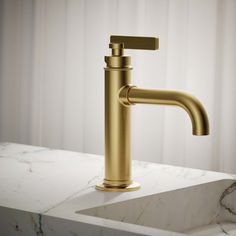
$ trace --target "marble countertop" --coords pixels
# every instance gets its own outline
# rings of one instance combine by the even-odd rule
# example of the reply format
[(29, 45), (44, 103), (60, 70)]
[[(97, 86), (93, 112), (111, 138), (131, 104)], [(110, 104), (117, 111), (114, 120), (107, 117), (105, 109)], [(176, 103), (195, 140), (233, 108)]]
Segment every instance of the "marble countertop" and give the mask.
[[(48, 148), (9, 143), (0, 143), (0, 218), (4, 220), (0, 224), (1, 231), (9, 233), (2, 235), (18, 235), (23, 232), (26, 232), (20, 235), (120, 235), (120, 222), (116, 222), (89, 216), (78, 214), (76, 212), (84, 209), (141, 197), (187, 187), (224, 179), (235, 179), (235, 175), (180, 167), (136, 161), (132, 162), (133, 174), (133, 180), (140, 183), (142, 187), (139, 191), (123, 193), (108, 193), (95, 190), (95, 184), (102, 182), (104, 169), (104, 159), (102, 156), (68, 151), (48, 149)], [(122, 224), (123, 235), (181, 235), (181, 234), (138, 226)]]

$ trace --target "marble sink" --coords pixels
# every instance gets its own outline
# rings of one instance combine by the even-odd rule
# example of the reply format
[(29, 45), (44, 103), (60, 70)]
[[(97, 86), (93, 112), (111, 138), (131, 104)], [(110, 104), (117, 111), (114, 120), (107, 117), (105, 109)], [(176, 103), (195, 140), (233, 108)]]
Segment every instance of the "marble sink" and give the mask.
[(117, 203), (100, 206), (79, 211), (77, 213), (131, 224), (155, 228), (182, 233), (188, 235), (203, 235), (207, 236), (220, 235), (236, 235), (236, 194), (232, 190), (236, 188), (235, 181), (229, 180), (226, 179), (184, 188), (151, 195), (124, 201)]
[(133, 179), (141, 184), (142, 188), (138, 191), (123, 193), (110, 193), (95, 190), (95, 186), (103, 180), (104, 172), (104, 156), (82, 153), (11, 143), (0, 143), (0, 236), (91, 236), (161, 236), (202, 235), (209, 236), (232, 235), (236, 236), (236, 181), (236, 176), (231, 174), (139, 161), (132, 161)]

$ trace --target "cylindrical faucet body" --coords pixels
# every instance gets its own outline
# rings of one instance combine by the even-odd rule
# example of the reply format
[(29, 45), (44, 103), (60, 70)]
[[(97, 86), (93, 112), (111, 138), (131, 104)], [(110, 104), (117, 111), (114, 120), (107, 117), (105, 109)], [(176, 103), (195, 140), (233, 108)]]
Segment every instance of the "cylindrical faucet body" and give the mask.
[[(122, 56), (123, 52), (123, 49), (117, 50), (118, 45), (114, 44), (110, 47), (116, 47), (112, 56), (106, 56), (105, 59), (107, 66), (105, 69), (105, 176), (103, 184), (97, 185), (97, 189), (109, 191), (130, 191), (139, 188), (139, 185), (132, 183), (131, 176), (131, 156), (130, 152), (131, 128), (130, 119), (131, 111), (131, 107), (120, 102), (119, 97), (120, 91), (126, 86), (131, 85), (131, 76), (130, 57), (126, 56)], [(116, 55), (118, 51), (122, 55)]]
[(116, 68), (105, 68), (105, 135), (105, 154), (106, 158), (105, 163), (105, 178), (104, 183), (116, 186), (125, 185), (130, 185), (131, 171), (130, 162), (131, 164), (130, 155), (130, 107), (122, 105), (119, 101), (118, 97), (120, 89), (130, 83), (131, 77), (131, 68), (120, 69)]

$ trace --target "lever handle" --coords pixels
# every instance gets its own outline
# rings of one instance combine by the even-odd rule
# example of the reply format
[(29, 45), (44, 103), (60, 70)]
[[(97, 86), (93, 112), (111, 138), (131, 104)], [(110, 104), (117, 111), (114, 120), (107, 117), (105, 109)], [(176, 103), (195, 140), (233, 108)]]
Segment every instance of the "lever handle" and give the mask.
[(121, 36), (114, 35), (110, 36), (110, 43), (123, 43), (125, 49), (133, 49), (150, 50), (157, 50), (159, 47), (159, 38), (151, 37), (143, 37), (125, 36)]

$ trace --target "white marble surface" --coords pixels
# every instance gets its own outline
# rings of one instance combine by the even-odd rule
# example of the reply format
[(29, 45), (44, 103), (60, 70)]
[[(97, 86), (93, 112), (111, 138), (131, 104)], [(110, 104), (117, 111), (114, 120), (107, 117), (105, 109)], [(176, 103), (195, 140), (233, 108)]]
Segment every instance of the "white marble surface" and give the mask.
[(142, 187), (140, 191), (125, 193), (109, 193), (96, 191), (94, 187), (97, 183), (101, 182), (103, 177), (103, 157), (94, 155), (58, 150), (53, 150), (41, 147), (36, 147), (18, 144), (8, 143), (0, 143), (0, 219), (0, 235), (85, 235), (182, 235), (177, 233), (165, 231), (153, 228), (84, 215), (75, 212), (89, 208), (125, 201), (155, 194), (157, 194), (215, 181), (228, 179), (235, 180), (235, 176), (228, 174), (164, 165), (134, 161), (133, 164), (133, 176), (134, 180), (141, 183)]

